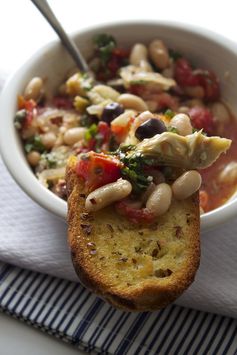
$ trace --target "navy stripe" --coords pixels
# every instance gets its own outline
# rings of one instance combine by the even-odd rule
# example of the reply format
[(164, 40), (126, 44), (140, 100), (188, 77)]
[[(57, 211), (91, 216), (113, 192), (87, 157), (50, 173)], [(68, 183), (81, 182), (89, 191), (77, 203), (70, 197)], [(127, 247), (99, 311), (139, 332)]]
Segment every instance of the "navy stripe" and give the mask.
[(229, 354), (228, 353), (229, 349), (232, 344), (234, 339), (235, 339), (235, 336), (237, 332), (237, 327), (235, 327), (229, 340), (223, 352), (223, 355)]
[[(177, 339), (178, 336), (184, 325), (187, 321), (192, 311), (193, 310), (189, 309), (186, 315), (175, 333), (176, 334), (172, 334), (172, 340), (169, 341), (169, 345), (166, 350), (164, 354), (167, 355), (171, 354), (170, 350), (171, 350), (174, 344)], [(171, 334), (173, 325), (173, 323), (167, 332), (167, 338), (169, 333), (170, 334)], [(177, 324), (176, 321), (178, 317), (178, 315), (174, 321), (174, 324)], [(164, 342), (166, 339), (166, 337), (164, 337)], [(176, 348), (176, 352), (178, 349), (179, 348)]]
[(63, 331), (65, 334), (67, 331), (68, 330), (75, 319), (79, 312), (88, 301), (91, 297), (92, 294), (88, 294), (86, 291), (83, 301), (81, 301), (81, 302), (74, 313), (69, 321), (65, 327)]
[(123, 339), (119, 345), (115, 353), (116, 354), (125, 354), (130, 346), (132, 345), (132, 340), (133, 342), (135, 338), (140, 329), (144, 324), (146, 321), (149, 314), (150, 313), (142, 313), (138, 315), (130, 328), (130, 330), (125, 335)]
[[(47, 275), (43, 275), (43, 274), (39, 277), (37, 274), (35, 277), (31, 285), (32, 286), (37, 280), (37, 283), (35, 287), (29, 295), (27, 295), (26, 300), (26, 301), (23, 305), (19, 313), (19, 315), (22, 315), (25, 310), (29, 304), (33, 299), (37, 291), (41, 287), (43, 283), (48, 277)], [(40, 282), (38, 284), (38, 280), (40, 277), (42, 278)]]
[(216, 316), (217, 315), (212, 315), (212, 316), (204, 333), (196, 347), (196, 348), (193, 353), (193, 355), (197, 355), (199, 352), (200, 348), (202, 345), (206, 337), (210, 330), (214, 320), (215, 320)]
[(129, 316), (130, 316), (129, 313), (127, 313), (123, 312), (119, 318), (116, 325), (115, 326), (112, 331), (107, 336), (101, 346), (102, 351), (104, 351), (106, 352), (115, 339), (119, 333), (120, 330), (124, 325)]
[(49, 309), (42, 320), (41, 319), (41, 323), (43, 323), (48, 320), (47, 319), (54, 308), (59, 301), (60, 299), (63, 295), (70, 283), (68, 280), (68, 283), (67, 281), (57, 297), (56, 298), (51, 305)]
[(36, 301), (32, 304), (32, 306), (26, 315), (26, 317), (31, 318), (31, 316), (35, 309), (37, 305), (41, 300), (43, 296), (44, 295), (53, 279), (52, 277), (47, 277), (46, 279), (47, 281), (38, 297), (34, 300)]
[(175, 351), (173, 355), (178, 355), (179, 351), (182, 347), (184, 343), (187, 338), (188, 334), (190, 334), (190, 332), (192, 329), (197, 320), (199, 315), (201, 314), (195, 311), (192, 321), (182, 338), (181, 340), (177, 346)]
[[(37, 322), (38, 318), (40, 317), (42, 312), (47, 305), (47, 304), (50, 300), (62, 282), (62, 280), (60, 279), (58, 279), (55, 285), (47, 297), (43, 302), (43, 304), (36, 314), (33, 319), (34, 322)], [(42, 325), (42, 322), (41, 323)]]
[(61, 312), (65, 312), (64, 308), (69, 300), (70, 300), (72, 296), (76, 290), (78, 286), (76, 283), (75, 283), (71, 291), (68, 295), (60, 305), (56, 312), (55, 313), (55, 314), (51, 320), (49, 324), (49, 327), (53, 327), (52, 326), (54, 322), (58, 317)]
[(153, 346), (157, 340), (158, 339), (158, 335), (160, 334), (162, 329), (164, 329), (165, 324), (166, 324), (172, 313), (175, 308), (175, 307), (176, 306), (172, 305), (167, 314), (161, 325), (160, 325), (155, 333), (155, 334), (145, 353), (145, 355), (148, 355), (150, 350), (152, 350)]
[(165, 333), (156, 350), (156, 353), (160, 353), (160, 352), (163, 347), (168, 336), (170, 335), (172, 327), (173, 327), (173, 323), (176, 324), (177, 324), (177, 322), (181, 314), (182, 313), (187, 310), (180, 308), (174, 320), (171, 324), (169, 328), (167, 329)]
[(213, 352), (213, 354), (217, 353), (218, 350), (223, 342), (228, 331), (233, 321), (233, 319), (229, 319), (229, 320), (222, 335)]
[(3, 265), (2, 268), (0, 275), (0, 284), (3, 283), (3, 282), (5, 278), (10, 272), (13, 268), (11, 265)]
[(192, 347), (194, 343), (194, 342), (197, 338), (198, 334), (200, 331), (202, 327), (204, 322), (206, 319), (208, 315), (207, 313), (204, 313), (202, 318), (199, 324), (199, 325), (196, 330), (191, 339), (191, 340), (187, 346), (185, 350), (183, 355), (188, 355), (190, 354), (190, 350)]
[[(87, 330), (90, 325), (90, 323), (96, 316), (105, 302), (98, 298), (96, 300), (89, 309), (80, 323), (78, 327), (75, 331), (73, 335), (73, 338), (78, 339), (80, 339), (84, 334)], [(78, 340), (75, 341), (78, 342)]]
[[(78, 295), (76, 291), (75, 297), (71, 299), (71, 301), (62, 317), (58, 324), (55, 328), (56, 330), (60, 330), (59, 329), (62, 325), (66, 319), (67, 317), (70, 313), (76, 301), (76, 300), (80, 300), (81, 302), (80, 298), (82, 297), (83, 293), (85, 293), (85, 288), (81, 288), (80, 292)], [(75, 311), (74, 314), (72, 315), (75, 315)]]
[(145, 335), (141, 341), (139, 346), (136, 350), (136, 355), (138, 355), (142, 349), (149, 335), (154, 328), (156, 323), (157, 325), (158, 323), (158, 322), (165, 310), (166, 309), (162, 309), (162, 310), (157, 313), (159, 314), (155, 317), (154, 321), (153, 321), (145, 334)]
[[(31, 282), (28, 283), (30, 284), (26, 284), (25, 288), (22, 290), (20, 290), (21, 295), (18, 300), (12, 308), (12, 312), (16, 312), (15, 311), (24, 298), (26, 298), (26, 296), (32, 286), (36, 280), (36, 278)], [(32, 271), (30, 276), (33, 276), (34, 274)]]
[(23, 274), (24, 270), (22, 269), (20, 269), (13, 279), (7, 287), (0, 297), (0, 302), (2, 302), (5, 297), (12, 288), (12, 287), (19, 277)]
[(21, 279), (20, 285), (19, 283), (9, 299), (8, 300), (6, 304), (3, 306), (8, 307), (9, 307), (10, 304), (15, 298), (18, 294), (19, 293), (19, 289), (24, 286), (25, 283), (32, 272), (30, 271), (28, 271), (23, 279), (22, 281)]
[(92, 335), (89, 341), (89, 349), (93, 349), (96, 343), (96, 342), (101, 334), (105, 329), (105, 328), (109, 322), (111, 318), (112, 318), (116, 311), (114, 308), (110, 307), (100, 322), (99, 326), (98, 324)]
[(219, 331), (223, 322), (223, 317), (221, 317), (213, 334), (210, 338), (210, 339), (206, 347), (203, 352), (203, 355), (208, 355), (209, 350)]

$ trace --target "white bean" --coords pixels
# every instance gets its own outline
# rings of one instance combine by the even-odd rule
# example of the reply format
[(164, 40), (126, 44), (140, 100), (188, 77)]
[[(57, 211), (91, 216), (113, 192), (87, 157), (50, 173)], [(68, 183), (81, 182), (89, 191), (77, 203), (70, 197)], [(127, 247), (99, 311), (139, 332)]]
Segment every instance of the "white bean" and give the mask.
[(156, 66), (160, 69), (164, 69), (168, 67), (170, 63), (168, 50), (167, 49), (163, 42), (160, 40), (154, 40), (150, 43), (149, 48), (149, 54), (152, 60)]
[(27, 160), (31, 166), (36, 167), (39, 162), (41, 156), (39, 152), (35, 151), (31, 151), (31, 152), (27, 154)]
[(178, 108), (178, 112), (181, 113), (188, 113), (189, 112), (189, 108), (186, 106), (181, 106)]
[(148, 108), (144, 100), (138, 96), (131, 94), (122, 94), (118, 97), (117, 102), (120, 104), (124, 106), (124, 108), (133, 109), (139, 112), (146, 111)]
[(39, 77), (33, 77), (27, 85), (24, 92), (24, 98), (28, 100), (31, 99), (32, 99), (36, 101), (40, 99), (42, 93), (43, 85), (43, 80)]
[(220, 102), (216, 102), (211, 105), (211, 111), (213, 114), (218, 123), (228, 123), (230, 119), (230, 116), (228, 111), (224, 104), (223, 104)]
[(126, 180), (120, 178), (115, 182), (105, 185), (95, 190), (88, 195), (86, 199), (85, 205), (86, 209), (88, 212), (97, 211), (109, 205), (126, 197), (130, 194), (132, 190), (132, 186), (130, 182)]
[(70, 146), (73, 145), (84, 138), (84, 137), (86, 130), (84, 127), (75, 127), (68, 129), (64, 134), (63, 139), (65, 144), (70, 145)]
[(172, 197), (172, 192), (171, 188), (168, 184), (164, 183), (160, 183), (162, 184), (157, 185), (155, 189), (151, 194), (148, 199), (146, 204), (146, 208), (156, 216), (158, 216), (162, 215), (167, 212), (170, 206)]
[(140, 69), (141, 67), (142, 71), (147, 72), (153, 72), (153, 69), (149, 62), (146, 60), (141, 60), (140, 63)]
[(172, 118), (170, 122), (170, 126), (171, 126), (177, 129), (177, 130), (180, 135), (185, 136), (191, 134), (192, 134), (192, 127), (190, 119), (188, 115), (183, 113), (179, 113)]
[(170, 66), (172, 67), (167, 68), (162, 71), (162, 75), (167, 78), (174, 78), (174, 66)]
[(225, 167), (221, 172), (219, 175), (218, 180), (223, 183), (229, 184), (234, 183), (237, 181), (237, 162), (231, 161), (233, 162), (228, 163)]
[(172, 190), (175, 198), (178, 200), (182, 200), (187, 198), (196, 192), (200, 188), (202, 180), (201, 175), (195, 170), (190, 170), (181, 175), (180, 177), (176, 179), (172, 186)]
[(199, 99), (202, 99), (203, 98), (205, 94), (204, 90), (202, 86), (186, 86), (185, 88), (184, 86), (184, 91), (186, 95)]
[(129, 58), (130, 64), (134, 65), (135, 66), (140, 66), (140, 62), (143, 60), (147, 61), (148, 53), (148, 51), (145, 45), (144, 44), (136, 43), (132, 48), (131, 53)]
[(41, 139), (42, 143), (47, 149), (51, 149), (54, 145), (56, 141), (57, 138), (56, 137), (55, 133), (51, 132), (48, 132), (46, 133), (42, 135), (41, 134)]

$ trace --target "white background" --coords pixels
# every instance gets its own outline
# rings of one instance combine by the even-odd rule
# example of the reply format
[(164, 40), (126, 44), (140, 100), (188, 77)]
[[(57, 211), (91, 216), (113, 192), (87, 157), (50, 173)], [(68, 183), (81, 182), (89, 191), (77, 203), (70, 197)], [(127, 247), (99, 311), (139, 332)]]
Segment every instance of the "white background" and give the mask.
[[(49, 2), (62, 24), (69, 33), (76, 31), (82, 28), (101, 23), (134, 19), (166, 20), (198, 25), (219, 33), (237, 42), (237, 19), (236, 2), (229, 0), (221, 1), (201, 0), (197, 1), (187, 0), (148, 0), (144, 1), (124, 0), (50, 0)], [(4, 72), (9, 73), (13, 71), (19, 66), (33, 53), (45, 43), (56, 38), (56, 36), (35, 7), (29, 0), (0, 0), (0, 79)], [(75, 350), (54, 340), (14, 320), (9, 319), (1, 314), (0, 319), (0, 354), (9, 355), (14, 353), (23, 354), (51, 354), (74, 354)]]

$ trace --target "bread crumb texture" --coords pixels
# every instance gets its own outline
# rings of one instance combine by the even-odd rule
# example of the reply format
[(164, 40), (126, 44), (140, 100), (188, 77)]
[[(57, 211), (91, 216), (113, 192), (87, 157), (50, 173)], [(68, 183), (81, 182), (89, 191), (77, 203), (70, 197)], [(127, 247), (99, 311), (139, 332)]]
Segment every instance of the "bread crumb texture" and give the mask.
[(85, 210), (85, 193), (83, 183), (75, 173), (76, 158), (72, 157), (69, 162), (67, 170), (68, 206), (68, 221), (69, 227), (68, 238), (72, 253), (72, 258), (76, 272), (83, 283), (92, 290), (106, 299), (115, 306), (128, 310), (150, 310), (162, 308), (179, 296), (189, 285), (193, 280), (199, 264), (199, 209), (197, 195), (183, 201), (173, 201), (168, 212), (151, 225), (136, 225), (131, 223), (115, 211), (113, 205), (93, 214), (88, 214)]

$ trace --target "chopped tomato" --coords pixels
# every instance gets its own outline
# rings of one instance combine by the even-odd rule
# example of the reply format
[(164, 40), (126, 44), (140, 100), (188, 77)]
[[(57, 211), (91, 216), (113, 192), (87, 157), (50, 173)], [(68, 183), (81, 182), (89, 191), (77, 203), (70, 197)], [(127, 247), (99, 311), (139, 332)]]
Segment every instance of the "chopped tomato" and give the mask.
[(214, 126), (214, 118), (210, 110), (206, 108), (202, 107), (193, 107), (188, 112), (190, 116), (192, 125), (197, 129), (203, 129), (204, 131), (205, 132), (210, 135), (213, 134)]
[(33, 112), (37, 105), (35, 101), (31, 99), (29, 100), (25, 100), (23, 96), (19, 96), (18, 99), (18, 108), (21, 109), (25, 109), (27, 114), (26, 113), (26, 117), (24, 120), (23, 125), (23, 129), (28, 127), (31, 125), (33, 118)]
[(124, 116), (126, 117), (115, 119), (115, 120), (111, 122), (111, 130), (114, 134), (118, 142), (122, 142), (128, 133), (130, 129), (131, 125), (134, 120), (134, 117), (128, 117)]
[(76, 170), (77, 174), (85, 180), (88, 191), (92, 191), (99, 187), (116, 181), (120, 178), (121, 174), (121, 162), (118, 160), (102, 153), (96, 153), (92, 151), (81, 155), (79, 160), (77, 164)]
[(199, 193), (200, 206), (202, 207), (204, 211), (207, 209), (209, 200), (209, 196), (207, 192), (204, 190), (200, 190)]
[(203, 87), (205, 93), (204, 95), (204, 99), (207, 101), (215, 101), (219, 99), (220, 95), (220, 88), (218, 80), (215, 74), (212, 72), (208, 70), (203, 70), (198, 74), (199, 84), (200, 85)]
[(192, 68), (190, 64), (187, 59), (181, 58), (175, 62), (175, 71), (174, 75), (175, 79), (180, 86), (195, 86), (199, 85), (199, 80), (197, 75), (193, 74), (193, 72)]
[(129, 219), (132, 223), (137, 224), (145, 224), (154, 222), (155, 218), (154, 214), (150, 212), (147, 208), (136, 208), (131, 205), (126, 199), (120, 201), (115, 204), (116, 210), (122, 215)]

